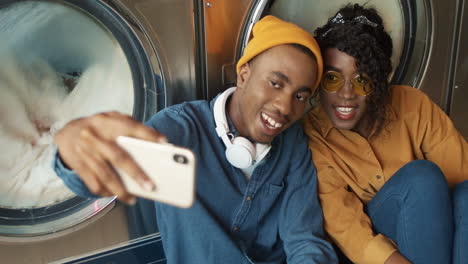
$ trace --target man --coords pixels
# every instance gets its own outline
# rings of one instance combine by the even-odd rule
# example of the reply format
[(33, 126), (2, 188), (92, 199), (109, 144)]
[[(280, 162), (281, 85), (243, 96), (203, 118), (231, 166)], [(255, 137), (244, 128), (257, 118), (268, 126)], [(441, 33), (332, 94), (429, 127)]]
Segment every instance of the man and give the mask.
[[(155, 115), (145, 126), (126, 116), (116, 113), (105, 113), (72, 122), (56, 135), (59, 156), (54, 165), (57, 173), (73, 191), (80, 195), (118, 196), (123, 202), (132, 203), (136, 199), (127, 193), (113, 167), (124, 170), (148, 190), (155, 187), (126, 153), (116, 145), (115, 139), (119, 134), (157, 142), (170, 142), (190, 149), (197, 155), (197, 200), (190, 209), (181, 209), (155, 202), (159, 227), (168, 263), (298, 263), (336, 263), (334, 249), (323, 239), (322, 214), (316, 194), (316, 176), (307, 147), (307, 142), (300, 125), (295, 123), (303, 114), (307, 99), (317, 86), (322, 72), (322, 60), (318, 45), (310, 34), (296, 26), (268, 15), (254, 26), (253, 36), (237, 66), (237, 88), (229, 89), (210, 102), (202, 101), (189, 102), (164, 109)], [(81, 178), (67, 168), (73, 169)]]

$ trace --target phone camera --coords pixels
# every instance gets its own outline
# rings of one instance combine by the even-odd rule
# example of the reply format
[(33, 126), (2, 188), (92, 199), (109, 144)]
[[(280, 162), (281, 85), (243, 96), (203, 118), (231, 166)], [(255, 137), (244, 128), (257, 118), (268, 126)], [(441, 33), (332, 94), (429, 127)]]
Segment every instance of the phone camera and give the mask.
[(181, 164), (187, 164), (188, 162), (187, 156), (186, 158), (184, 155), (176, 154), (173, 157), (174, 161)]

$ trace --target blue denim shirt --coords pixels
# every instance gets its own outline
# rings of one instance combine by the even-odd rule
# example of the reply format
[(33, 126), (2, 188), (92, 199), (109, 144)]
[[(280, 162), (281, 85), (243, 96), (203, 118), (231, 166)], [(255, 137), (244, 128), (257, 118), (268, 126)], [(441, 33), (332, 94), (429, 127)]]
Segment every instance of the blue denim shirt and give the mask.
[[(159, 112), (146, 124), (166, 135), (171, 143), (192, 149), (197, 156), (196, 201), (191, 209), (181, 209), (160, 203), (155, 203), (159, 227), (168, 263), (222, 263), (226, 264), (261, 263), (338, 263), (333, 248), (324, 238), (322, 211), (317, 196), (316, 173), (307, 144), (307, 140), (299, 124), (293, 125), (274, 139), (271, 150), (265, 159), (254, 171), (249, 182), (242, 171), (229, 164), (225, 157), (225, 146), (216, 133), (213, 115), (213, 102), (195, 101), (173, 106)], [(93, 196), (75, 174), (65, 169), (58, 157), (55, 162), (55, 171), (76, 194), (82, 196)]]

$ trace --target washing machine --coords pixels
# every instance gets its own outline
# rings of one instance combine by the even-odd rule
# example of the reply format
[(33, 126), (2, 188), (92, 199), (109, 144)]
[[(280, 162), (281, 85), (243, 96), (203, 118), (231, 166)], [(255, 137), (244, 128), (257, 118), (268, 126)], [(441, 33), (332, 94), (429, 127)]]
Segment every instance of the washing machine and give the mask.
[(2, 149), (0, 156), (0, 251), (1, 263), (47, 263), (127, 242), (131, 238), (127, 208), (117, 203), (113, 197), (97, 199), (83, 199), (70, 192), (54, 174), (50, 166), (56, 150), (53, 141), (54, 134), (70, 120), (105, 111), (118, 111), (127, 114), (142, 122), (164, 107), (184, 101), (203, 98), (205, 91), (199, 88), (198, 79), (196, 35), (197, 28), (193, 1), (176, 0), (0, 0), (0, 32), (2, 43), (0, 50), (0, 142)]
[[(385, 27), (393, 38), (394, 50), (392, 62), (395, 67), (392, 77), (392, 83), (409, 85), (424, 91), (444, 110), (448, 113), (464, 136), (468, 139), (468, 126), (465, 120), (468, 116), (468, 106), (464, 102), (468, 95), (468, 88), (466, 84), (467, 55), (466, 50), (467, 16), (464, 0), (449, 1), (437, 0), (356, 0), (355, 2), (375, 7), (384, 19)], [(312, 33), (319, 26), (325, 24), (328, 18), (335, 14), (338, 9), (349, 2), (344, 0), (243, 0), (236, 1), (217, 0), (203, 0), (205, 28), (206, 69), (207, 91), (208, 97), (212, 97), (225, 88), (235, 84), (235, 63), (240, 56), (249, 38), (253, 24), (266, 14), (272, 14), (301, 26)]]
[[(124, 256), (117, 262), (115, 256), (120, 252), (143, 245), (152, 245), (160, 251), (160, 239), (152, 235), (136, 239), (130, 230), (139, 220), (129, 219), (126, 207), (115, 202), (114, 198), (81, 199), (68, 192), (50, 173), (48, 165), (54, 154), (53, 134), (69, 120), (102, 111), (121, 111), (143, 121), (166, 106), (192, 99), (210, 99), (236, 82), (235, 63), (241, 55), (249, 37), (253, 24), (266, 14), (273, 14), (300, 25), (311, 32), (348, 1), (301, 0), (39, 0), (0, 0), (0, 34), (2, 38), (0, 80), (0, 142), (4, 150), (0, 155), (0, 253), (3, 263), (87, 263), (99, 258), (105, 263), (129, 263), (133, 256)], [(463, 101), (468, 95), (466, 72), (468, 62), (466, 30), (468, 15), (465, 9), (465, 0), (446, 1), (436, 0), (356, 0), (375, 7), (382, 15), (394, 41), (395, 51), (392, 61), (397, 66), (392, 75), (392, 82), (410, 85), (424, 91), (450, 115), (464, 135), (468, 138), (468, 128), (465, 121), (468, 105)], [(136, 234), (145, 235), (157, 230), (144, 230)], [(142, 203), (140, 212), (149, 207)], [(112, 253), (114, 258), (104, 258)]]

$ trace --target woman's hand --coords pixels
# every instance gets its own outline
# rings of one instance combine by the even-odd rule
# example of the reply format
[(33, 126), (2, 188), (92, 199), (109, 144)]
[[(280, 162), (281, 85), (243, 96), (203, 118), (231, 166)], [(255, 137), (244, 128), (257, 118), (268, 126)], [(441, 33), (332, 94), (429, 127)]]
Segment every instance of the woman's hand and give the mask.
[(135, 197), (127, 192), (115, 168), (119, 168), (135, 179), (141, 186), (147, 190), (151, 190), (156, 187), (151, 180), (126, 152), (115, 142), (118, 136), (127, 136), (160, 143), (168, 142), (165, 136), (126, 115), (115, 112), (97, 114), (89, 117), (75, 120), (69, 123), (56, 134), (55, 141), (58, 147), (58, 153), (65, 165), (76, 172), (92, 193), (101, 196), (111, 196), (116, 195), (119, 200), (126, 203), (132, 204), (136, 201)]

